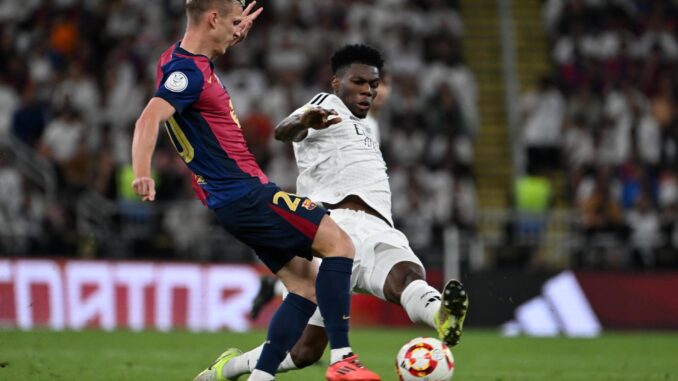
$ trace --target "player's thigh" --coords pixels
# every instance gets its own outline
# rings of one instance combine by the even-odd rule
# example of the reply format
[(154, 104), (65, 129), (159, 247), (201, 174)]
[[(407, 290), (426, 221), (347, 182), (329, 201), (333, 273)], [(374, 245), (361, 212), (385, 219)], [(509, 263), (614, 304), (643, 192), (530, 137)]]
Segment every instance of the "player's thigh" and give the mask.
[(295, 256), (311, 259), (313, 255), (312, 246), (320, 225), (327, 213), (324, 209), (306, 198), (284, 192), (272, 183), (254, 190), (228, 206), (215, 210), (218, 219), (222, 226), (237, 238), (255, 250), (262, 262), (267, 265), (272, 272), (276, 273)]
[(354, 258), (355, 249), (349, 235), (343, 230), (339, 226), (332, 218), (326, 215), (321, 221), (313, 241), (312, 249), (315, 256), (322, 258), (329, 257), (339, 257)]
[(425, 279), (425, 271), (421, 261), (407, 245), (400, 242), (390, 242), (386, 241), (372, 245), (361, 253), (362, 260), (369, 267), (361, 271), (360, 277), (357, 281), (357, 287), (366, 292), (387, 301), (399, 304), (399, 295), (410, 282), (417, 279)]

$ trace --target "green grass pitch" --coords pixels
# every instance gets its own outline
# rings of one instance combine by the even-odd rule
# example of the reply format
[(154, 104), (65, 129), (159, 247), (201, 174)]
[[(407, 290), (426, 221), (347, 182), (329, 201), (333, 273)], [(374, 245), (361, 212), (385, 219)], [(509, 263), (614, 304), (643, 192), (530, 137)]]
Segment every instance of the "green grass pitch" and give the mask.
[[(25, 332), (0, 330), (0, 380), (63, 381), (79, 380), (108, 381), (132, 380), (145, 381), (189, 381), (226, 347), (235, 346), (245, 349), (259, 344), (266, 333), (260, 331), (244, 334), (227, 333), (197, 334), (182, 332), (163, 333), (151, 332), (51, 332), (41, 331)], [(629, 381), (678, 380), (678, 333), (647, 332), (625, 333), (607, 333), (599, 339), (569, 339), (503, 338), (495, 331), (468, 330), (465, 334), (461, 344), (453, 350), (457, 368), (453, 380), (482, 381), (531, 381), (576, 380), (587, 381), (620, 380)], [(351, 334), (352, 345), (367, 365), (380, 374), (384, 381), (396, 380), (394, 369), (394, 357), (400, 346), (412, 337), (432, 334), (430, 330), (423, 329), (403, 330), (378, 330), (354, 329)], [(284, 381), (324, 380), (324, 364), (281, 375), (277, 379)]]

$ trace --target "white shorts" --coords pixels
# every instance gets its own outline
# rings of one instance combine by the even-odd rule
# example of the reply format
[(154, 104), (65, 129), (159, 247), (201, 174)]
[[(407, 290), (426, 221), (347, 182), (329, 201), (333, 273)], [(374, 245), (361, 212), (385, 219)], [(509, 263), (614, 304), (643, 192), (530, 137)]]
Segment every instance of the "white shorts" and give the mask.
[[(351, 238), (355, 248), (355, 255), (351, 280), (352, 291), (372, 295), (386, 301), (383, 290), (387, 275), (398, 262), (413, 262), (424, 268), (422, 263), (409, 246), (409, 242), (404, 234), (389, 225), (381, 219), (365, 212), (345, 209), (331, 210), (331, 217)], [(309, 325), (324, 326), (322, 318), (317, 308), (315, 314), (309, 319)]]

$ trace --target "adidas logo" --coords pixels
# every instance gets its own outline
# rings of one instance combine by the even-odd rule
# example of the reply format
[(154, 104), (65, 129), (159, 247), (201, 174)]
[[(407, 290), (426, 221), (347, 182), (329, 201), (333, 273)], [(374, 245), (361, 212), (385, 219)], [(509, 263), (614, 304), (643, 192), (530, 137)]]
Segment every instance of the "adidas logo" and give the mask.
[(426, 308), (432, 303), (436, 301), (440, 301), (441, 299), (441, 298), (437, 296), (429, 299), (425, 305), (425, 309)]
[(531, 336), (539, 336), (543, 337), (556, 336), (562, 334), (573, 337), (597, 337), (602, 331), (601, 325), (590, 305), (575, 276), (572, 272), (566, 271), (545, 282), (541, 295), (528, 301), (517, 308), (515, 312), (515, 319), (502, 325), (502, 333), (506, 336), (515, 336), (523, 334)]

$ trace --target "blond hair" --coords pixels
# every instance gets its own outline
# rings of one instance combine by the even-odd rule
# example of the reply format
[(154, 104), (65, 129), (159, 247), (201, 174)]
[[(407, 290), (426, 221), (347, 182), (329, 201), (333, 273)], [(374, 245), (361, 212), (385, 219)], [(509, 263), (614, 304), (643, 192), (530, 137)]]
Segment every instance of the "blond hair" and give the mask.
[(245, 6), (246, 0), (186, 0), (186, 11), (190, 21), (193, 22), (198, 22), (201, 16), (207, 11), (216, 9), (223, 15), (229, 11), (233, 5)]

